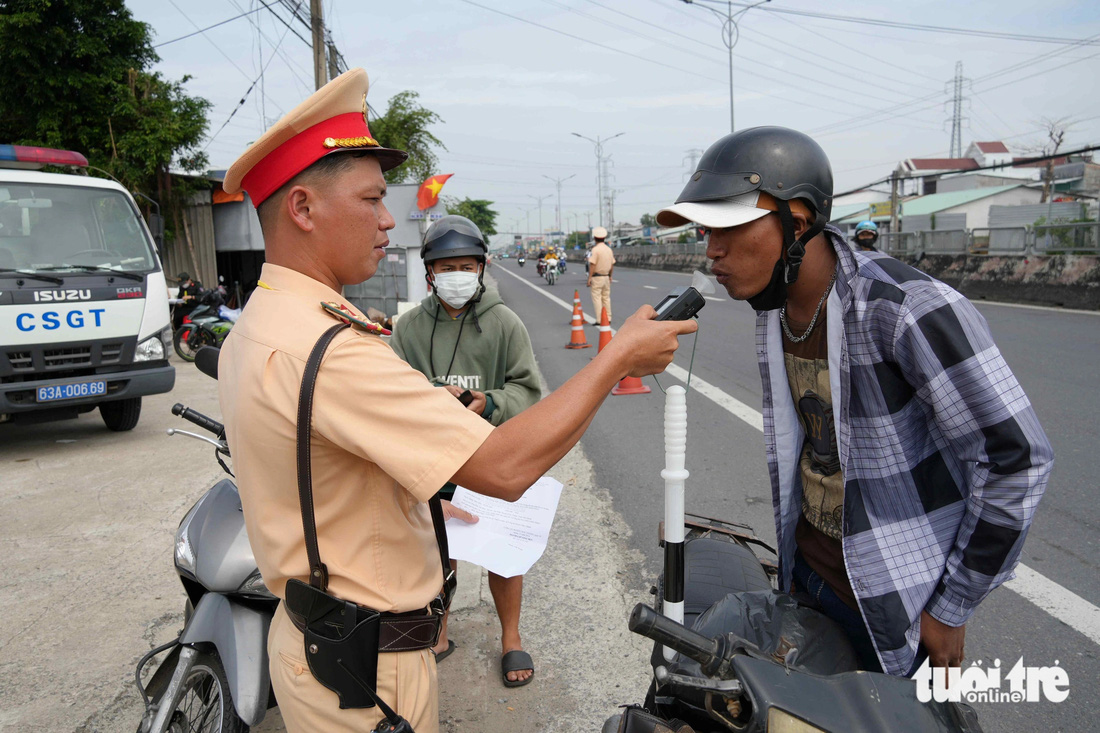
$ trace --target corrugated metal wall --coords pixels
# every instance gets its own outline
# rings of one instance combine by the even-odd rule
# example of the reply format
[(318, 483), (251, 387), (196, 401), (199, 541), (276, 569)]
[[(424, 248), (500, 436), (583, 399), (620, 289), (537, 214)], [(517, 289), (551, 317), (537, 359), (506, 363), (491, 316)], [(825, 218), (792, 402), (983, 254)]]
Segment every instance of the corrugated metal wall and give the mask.
[(1004, 227), (1032, 226), (1041, 218), (1049, 222), (1068, 221), (1084, 218), (1086, 214), (1086, 205), (1079, 202), (1061, 202), (1049, 204), (1033, 204), (1014, 206), (1004, 206), (994, 205), (990, 207), (989, 218), (989, 228)]
[(938, 213), (936, 214), (914, 215), (903, 216), (901, 224), (902, 231), (909, 232), (939, 230), (957, 230), (966, 228), (966, 213)]
[(387, 248), (386, 257), (381, 263), (375, 276), (363, 283), (344, 287), (344, 296), (364, 313), (368, 307), (373, 307), (389, 315), (396, 315), (398, 302), (407, 300), (407, 254), (406, 249), (392, 246)]
[(164, 266), (170, 287), (174, 285), (176, 275), (184, 270), (205, 287), (212, 288), (217, 286), (217, 271), (211, 195), (209, 191), (196, 193), (191, 204), (182, 215), (185, 225), (182, 231), (177, 231), (174, 239), (165, 243), (166, 256)]

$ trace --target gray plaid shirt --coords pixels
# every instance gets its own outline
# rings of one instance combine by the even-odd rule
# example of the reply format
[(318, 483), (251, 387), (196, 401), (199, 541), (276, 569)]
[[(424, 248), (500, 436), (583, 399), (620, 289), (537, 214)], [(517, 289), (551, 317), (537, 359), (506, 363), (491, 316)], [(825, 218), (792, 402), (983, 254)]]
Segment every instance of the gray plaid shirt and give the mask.
[[(1028, 399), (993, 342), (985, 320), (968, 300), (950, 287), (886, 255), (851, 251), (834, 227), (825, 232), (838, 256), (840, 271), (827, 306), (828, 354), (837, 440), (845, 484), (843, 553), (850, 582), (885, 672), (905, 675), (916, 658), (922, 609), (951, 627), (964, 624), (987, 594), (1010, 578), (1052, 467), (1053, 451)], [(781, 587), (789, 589), (802, 491), (797, 460), (804, 440), (787, 382), (778, 310), (758, 313), (756, 342), (763, 385), (763, 416), (781, 567)]]

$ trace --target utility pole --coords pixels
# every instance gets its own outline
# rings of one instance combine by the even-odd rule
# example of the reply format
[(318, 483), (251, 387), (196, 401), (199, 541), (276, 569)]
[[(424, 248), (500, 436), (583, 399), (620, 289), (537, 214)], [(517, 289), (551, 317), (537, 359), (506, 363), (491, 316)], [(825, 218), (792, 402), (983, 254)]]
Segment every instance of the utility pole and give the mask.
[(315, 80), (315, 88), (320, 89), (327, 81), (327, 74), (325, 54), (324, 27), (322, 4), (322, 0), (310, 0), (312, 40)]
[(544, 245), (542, 217), (542, 204), (544, 199), (549, 198), (549, 195), (539, 196), (528, 195), (528, 197), (535, 199), (538, 203), (539, 213), (539, 237), (540, 245)]
[[(735, 131), (734, 117), (733, 53), (733, 49), (739, 39), (739, 28), (737, 21), (744, 13), (753, 8), (771, 1), (769, 0), (762, 0), (752, 5), (747, 6), (735, 13), (732, 9), (732, 2), (727, 0), (727, 13), (723, 14), (713, 8), (703, 5), (695, 5), (710, 11), (722, 22), (722, 40), (728, 51), (730, 107), (730, 133)], [(694, 4), (693, 0), (681, 0), (687, 4)]]
[(961, 61), (957, 61), (955, 69), (955, 75), (952, 81), (945, 84), (952, 87), (950, 104), (952, 105), (952, 115), (950, 120), (951, 130), (951, 136), (949, 156), (953, 158), (962, 158), (962, 124), (964, 120), (963, 114), (963, 104), (966, 100), (963, 96), (964, 83), (970, 81), (962, 75), (963, 66)]
[(684, 174), (684, 177), (690, 176), (695, 170), (696, 162), (704, 151), (694, 148), (687, 151), (682, 161), (687, 161), (689, 166), (688, 172)]
[(891, 177), (891, 224), (890, 229), (891, 237), (897, 243), (898, 239), (896, 235), (899, 229), (898, 222), (898, 174), (896, 169)]
[(614, 135), (610, 137), (601, 139), (599, 136), (595, 139), (573, 132), (571, 134), (594, 143), (597, 160), (597, 175), (598, 197), (599, 224), (603, 226), (603, 144), (624, 134), (623, 132)]
[(327, 44), (328, 58), (328, 77), (330, 80), (335, 78), (341, 74), (338, 64), (338, 53), (334, 44), (330, 40)]
[(561, 221), (561, 187), (563, 182), (575, 177), (576, 173), (564, 178), (556, 179), (543, 174), (543, 176), (554, 182), (556, 186), (557, 192), (556, 223), (556, 231), (559, 232), (559, 244), (562, 230)]
[(602, 177), (602, 190), (607, 191), (604, 202), (608, 209), (607, 219), (608, 227), (614, 226), (614, 220), (612, 207), (610, 203), (612, 196), (610, 189), (610, 182), (613, 177), (607, 169), (614, 164), (610, 156), (605, 156), (603, 160)]

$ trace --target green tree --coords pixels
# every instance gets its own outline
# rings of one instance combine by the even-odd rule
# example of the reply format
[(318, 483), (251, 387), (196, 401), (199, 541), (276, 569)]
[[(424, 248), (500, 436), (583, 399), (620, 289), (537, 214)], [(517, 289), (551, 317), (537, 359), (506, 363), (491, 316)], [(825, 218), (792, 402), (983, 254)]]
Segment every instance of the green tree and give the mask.
[(466, 217), (476, 224), (486, 239), (496, 234), (495, 223), (498, 214), (490, 208), (493, 202), (485, 200), (476, 200), (468, 198), (460, 200), (452, 198), (444, 200), (448, 214), (456, 214)]
[(149, 25), (135, 20), (121, 0), (3, 0), (0, 4), (0, 63), (6, 71), (0, 76), (0, 142), (77, 150), (88, 158), (93, 176), (104, 172), (130, 189), (159, 200), (170, 224), (188, 194), (186, 185), (173, 187), (169, 167), (192, 171), (203, 171), (209, 161), (200, 146), (206, 132), (209, 101), (187, 95), (183, 88), (188, 78), (170, 82), (148, 68), (159, 59), (152, 48)]
[(385, 113), (370, 120), (369, 125), (372, 134), (383, 146), (408, 151), (408, 162), (384, 174), (388, 183), (421, 182), (438, 169), (438, 161), (432, 149), (434, 145), (446, 150), (445, 146), (427, 127), (443, 121), (438, 114), (421, 106), (418, 92), (407, 90), (399, 93), (390, 99)]
[(658, 226), (657, 222), (654, 216), (650, 214), (646, 213), (641, 216), (640, 223), (642, 227), (654, 227)]

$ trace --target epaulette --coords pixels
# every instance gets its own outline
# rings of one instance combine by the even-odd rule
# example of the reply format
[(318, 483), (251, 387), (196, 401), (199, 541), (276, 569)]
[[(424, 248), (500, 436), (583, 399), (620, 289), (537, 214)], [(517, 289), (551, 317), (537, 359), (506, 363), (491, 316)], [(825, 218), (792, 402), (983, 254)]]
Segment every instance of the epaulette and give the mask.
[(320, 302), (321, 307), (336, 319), (372, 334), (388, 336), (393, 334), (390, 330), (359, 315), (343, 304), (335, 302)]

